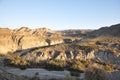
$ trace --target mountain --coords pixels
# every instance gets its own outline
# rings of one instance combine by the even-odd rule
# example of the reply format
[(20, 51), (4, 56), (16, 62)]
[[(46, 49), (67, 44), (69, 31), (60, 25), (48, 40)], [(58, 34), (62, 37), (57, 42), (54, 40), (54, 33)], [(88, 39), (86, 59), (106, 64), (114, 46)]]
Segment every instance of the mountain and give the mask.
[(107, 36), (120, 37), (120, 24), (115, 24), (117, 25), (113, 25), (109, 27), (103, 27), (97, 30), (93, 31), (88, 34), (88, 36), (96, 37), (103, 36)]
[[(3, 55), (0, 57), (0, 78), (2, 77), (4, 80), (4, 76), (8, 80), (7, 76), (13, 76), (17, 79), (15, 75), (9, 74), (5, 70), (1, 70), (1, 67), (15, 67), (19, 68), (23, 70), (27, 68), (44, 68), (48, 70), (69, 70), (70, 72), (74, 71), (78, 73), (84, 73), (87, 68), (96, 66), (105, 70), (106, 72), (111, 73), (112, 77), (107, 80), (119, 80), (120, 64), (120, 24), (116, 24), (109, 27), (103, 27), (97, 30), (74, 30), (74, 29), (59, 31), (54, 31), (50, 29), (46, 28), (30, 29), (26, 27), (20, 27), (22, 28), (12, 30), (7, 28), (0, 28), (0, 55)], [(9, 75), (1, 75), (3, 74), (7, 74)]]

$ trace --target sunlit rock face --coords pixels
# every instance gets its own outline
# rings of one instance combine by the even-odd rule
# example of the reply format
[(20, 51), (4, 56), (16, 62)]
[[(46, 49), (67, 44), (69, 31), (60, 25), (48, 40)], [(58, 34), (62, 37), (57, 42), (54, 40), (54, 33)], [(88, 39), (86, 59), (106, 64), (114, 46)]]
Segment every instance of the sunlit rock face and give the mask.
[(14, 42), (12, 38), (12, 35), (13, 31), (7, 28), (0, 28), (0, 54), (5, 54), (12, 51), (16, 50), (18, 47), (16, 43), (14, 45)]
[(55, 32), (51, 30), (46, 28), (30, 29), (26, 27), (23, 27), (19, 29), (11, 30), (7, 28), (0, 28), (0, 54), (5, 54), (13, 52), (17, 50), (21, 50), (31, 48), (44, 46), (48, 46), (49, 44), (46, 40), (47, 39), (51, 40), (50, 41), (50, 43), (51, 45), (58, 44), (63, 42), (62, 37), (61, 35), (53, 36), (51, 35), (56, 35), (56, 33)]
[(61, 50), (56, 50), (53, 48), (46, 48), (44, 49), (39, 49), (31, 51), (27, 50), (29, 51), (22, 53), (25, 54), (21, 57), (24, 59), (28, 59), (27, 60), (33, 61), (35, 60), (39, 62), (40, 61), (45, 60), (49, 60), (53, 59), (64, 60), (62, 61), (67, 60), (94, 60), (98, 59), (103, 62), (108, 62), (113, 64), (117, 64), (120, 65), (120, 57), (118, 53), (116, 56), (116, 53), (111, 51), (105, 50), (106, 51), (92, 50), (88, 52), (87, 52), (84, 50), (77, 50), (79, 51), (75, 50), (70, 50), (72, 49), (64, 50), (65, 49)]
[[(119, 34), (118, 34), (120, 31), (120, 24), (119, 24), (109, 27), (101, 28), (97, 30), (89, 31), (76, 30), (60, 31), (53, 31), (49, 29), (46, 28), (30, 29), (26, 27), (23, 27), (19, 29), (11, 30), (7, 28), (0, 28), (0, 54), (7, 54), (12, 52), (16, 53), (19, 51), (18, 55), (19, 53), (23, 55), (24, 54), (23, 58), (30, 60), (35, 60), (35, 59), (39, 61), (40, 60), (58, 59), (63, 60), (72, 60), (76, 59), (83, 60), (87, 60), (96, 59), (96, 58), (102, 61), (108, 62), (116, 64), (120, 64), (120, 58), (119, 54), (120, 46), (120, 41)], [(95, 35), (94, 37), (90, 37), (93, 35)], [(115, 38), (114, 36), (115, 34)], [(104, 37), (102, 37), (103, 35)], [(107, 39), (106, 37), (107, 35)], [(104, 40), (102, 39), (104, 38)], [(75, 35), (72, 35), (73, 34)], [(113, 37), (110, 37), (111, 36)]]

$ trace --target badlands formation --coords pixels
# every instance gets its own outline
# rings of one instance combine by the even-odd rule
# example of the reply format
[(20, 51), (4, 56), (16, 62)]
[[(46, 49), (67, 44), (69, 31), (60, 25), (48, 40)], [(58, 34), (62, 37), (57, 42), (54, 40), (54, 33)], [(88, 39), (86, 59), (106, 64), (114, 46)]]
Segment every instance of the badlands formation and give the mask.
[[(36, 68), (57, 69), (58, 71), (58, 67), (60, 69), (71, 71), (76, 71), (80, 73), (84, 73), (87, 68), (92, 65), (96, 65), (105, 69), (106, 71), (111, 73), (112, 77), (107, 79), (108, 80), (119, 80), (120, 78), (120, 77), (118, 77), (120, 74), (119, 69), (120, 71), (120, 24), (116, 24), (109, 27), (103, 27), (97, 30), (76, 30), (72, 29), (70, 30), (56, 31), (46, 28), (30, 29), (26, 27), (23, 27), (19, 29), (15, 29), (13, 30), (6, 28), (0, 28), (0, 51), (1, 59), (0, 57), (1, 62), (0, 73), (0, 80), (18, 80), (14, 74), (10, 73), (8, 74), (2, 66), (2, 64), (5, 66), (21, 68)], [(27, 77), (19, 76), (21, 80), (29, 80), (29, 78)], [(6, 75), (10, 75), (14, 76), (15, 79), (9, 79)], [(118, 72), (116, 76), (116, 71)], [(76, 66), (72, 65), (77, 65), (77, 68)], [(6, 74), (5, 75), (1, 75), (4, 74)]]

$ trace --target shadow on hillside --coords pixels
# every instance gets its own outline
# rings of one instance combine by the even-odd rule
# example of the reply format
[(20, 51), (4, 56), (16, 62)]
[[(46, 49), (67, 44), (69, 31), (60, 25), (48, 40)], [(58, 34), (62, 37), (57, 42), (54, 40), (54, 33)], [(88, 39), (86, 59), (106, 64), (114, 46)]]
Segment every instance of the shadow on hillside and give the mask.
[(72, 30), (67, 30), (61, 31), (63, 36), (78, 37), (85, 37), (88, 33), (92, 31), (93, 30), (76, 30), (72, 29), (74, 30), (70, 29)]
[(43, 46), (35, 47), (24, 49), (20, 50), (16, 50), (16, 51), (12, 53), (14, 54), (21, 54), (21, 56), (27, 54), (29, 52), (33, 52), (31, 51), (37, 50), (41, 48), (45, 48), (54, 46), (64, 44), (66, 43), (60, 43), (58, 44), (51, 45)]
[[(38, 49), (43, 48), (50, 47), (49, 44), (48, 46), (44, 46), (36, 47), (29, 48), (20, 50), (16, 50), (16, 51), (12, 53), (14, 54), (21, 54), (21, 56), (27, 54), (29, 52), (31, 52)], [(51, 46), (52, 46), (52, 45), (51, 44)]]
[(120, 80), (120, 71), (115, 71), (113, 72), (109, 72), (107, 75), (107, 80)]

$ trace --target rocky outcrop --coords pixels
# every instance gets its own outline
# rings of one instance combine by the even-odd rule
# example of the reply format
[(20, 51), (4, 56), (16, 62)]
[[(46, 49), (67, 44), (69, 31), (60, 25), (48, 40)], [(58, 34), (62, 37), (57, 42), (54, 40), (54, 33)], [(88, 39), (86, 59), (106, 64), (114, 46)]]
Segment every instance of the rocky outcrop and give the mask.
[(117, 64), (120, 65), (120, 53), (113, 51), (115, 52), (108, 50), (94, 50), (94, 49), (89, 51), (83, 50), (75, 50), (70, 48), (66, 49), (68, 50), (64, 49), (59, 50), (52, 48), (53, 49), (49, 48), (42, 49), (44, 48), (40, 49), (42, 48), (36, 50), (25, 52), (26, 53), (21, 53), (23, 54), (22, 57), (22, 58), (28, 60), (33, 61), (37, 60), (35, 61), (49, 60), (53, 59), (64, 60), (87, 60), (85, 59), (90, 60), (96, 59), (94, 60), (98, 59), (103, 62), (108, 62), (113, 64)]
[[(60, 32), (56, 32), (46, 28), (30, 29), (26, 27), (23, 27), (19, 29), (12, 30), (5, 28), (0, 28), (0, 54), (5, 54), (10, 53), (15, 51), (19, 51), (21, 50), (20, 54), (24, 55), (25, 58), (29, 60), (35, 60), (33, 59), (41, 60), (58, 59), (65, 60), (78, 59), (82, 60), (87, 59), (91, 59), (98, 58), (102, 60), (103, 61), (107, 61), (113, 63), (118, 63), (119, 65), (119, 53), (120, 47), (119, 40), (120, 24), (118, 24), (110, 27), (102, 28), (98, 30), (92, 31), (94, 32), (84, 31), (76, 30), (75, 32), (71, 30)], [(89, 33), (89, 36), (90, 35), (101, 36), (104, 34), (104, 36), (114, 36), (118, 38), (116, 43), (109, 43), (112, 41), (110, 41), (107, 43), (103, 42), (99, 42), (95, 44), (94, 45), (95, 40), (94, 42), (93, 40), (93, 46), (90, 47), (89, 45), (90, 45), (87, 41), (85, 37), (80, 40), (76, 40), (78, 39), (71, 34), (73, 34), (77, 35), (82, 34), (86, 34)], [(107, 48), (102, 51), (96, 51), (100, 49), (98, 48), (103, 48)], [(116, 49), (117, 52), (112, 52), (113, 49)], [(83, 46), (79, 44), (85, 43), (82, 45), (86, 45), (88, 46)], [(110, 51), (106, 50), (110, 47)], [(57, 44), (61, 45), (59, 46), (55, 45)], [(77, 46), (76, 44), (78, 43), (79, 45)], [(117, 55), (115, 54), (113, 53), (117, 53)], [(96, 47), (97, 49), (97, 50), (95, 49)], [(67, 35), (62, 35), (65, 34)]]
[(0, 54), (4, 54), (11, 53), (17, 50), (21, 50), (26, 49), (37, 47), (45, 46), (49, 46), (49, 43), (45, 40), (48, 39), (50, 40), (50, 45), (58, 44), (63, 43), (62, 36), (60, 35), (55, 36), (56, 34), (55, 32), (49, 29), (45, 28), (34, 29), (30, 29), (26, 27), (23, 27), (19, 29), (12, 30), (5, 28), (0, 28)]
[(11, 36), (13, 31), (9, 29), (0, 28), (0, 54), (3, 54), (16, 50), (18, 47), (16, 43), (15, 45), (13, 39), (12, 41), (12, 36)]
[(95, 57), (100, 59), (100, 60), (104, 62), (108, 62), (113, 64), (117, 64), (120, 65), (120, 53), (117, 53), (117, 56), (114, 52), (107, 50), (105, 51), (98, 51), (94, 53)]

